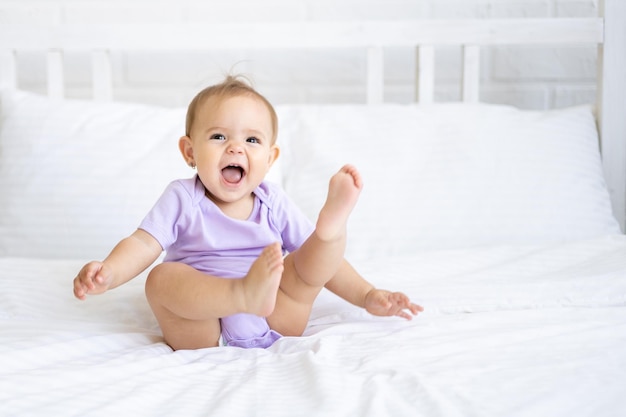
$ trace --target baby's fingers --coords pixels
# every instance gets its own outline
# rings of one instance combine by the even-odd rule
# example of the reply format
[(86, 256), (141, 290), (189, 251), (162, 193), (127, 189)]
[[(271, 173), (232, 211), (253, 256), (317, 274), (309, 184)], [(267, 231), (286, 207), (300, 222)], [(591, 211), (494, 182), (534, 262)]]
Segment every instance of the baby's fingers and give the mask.
[(96, 290), (96, 287), (102, 283), (102, 278), (98, 276), (101, 269), (101, 264), (97, 262), (91, 262), (83, 267), (76, 278), (74, 280), (74, 293), (77, 298), (84, 300), (89, 293)]
[[(420, 306), (413, 303), (409, 303), (409, 305), (407, 306), (397, 314), (399, 316), (408, 320), (410, 320), (415, 316), (424, 311), (423, 307)], [(411, 314), (410, 314), (406, 311), (408, 310)]]
[(401, 293), (394, 293), (392, 298), (394, 303), (399, 309), (396, 315), (409, 320), (413, 319), (411, 318), (424, 310), (423, 307), (413, 303), (410, 300), (405, 294)]
[(77, 298), (84, 300), (89, 292), (95, 289), (95, 285), (92, 281), (91, 277), (78, 275), (73, 281), (74, 287), (74, 293)]
[(75, 297), (83, 301), (86, 297), (87, 290), (83, 284), (80, 281), (78, 277), (77, 276), (74, 280), (73, 285), (73, 290)]
[(399, 317), (403, 318), (407, 320), (412, 320), (414, 314), (412, 315), (408, 313), (404, 310), (399, 310), (395, 315)]
[(419, 313), (424, 311), (424, 309), (422, 306), (412, 303), (410, 303), (409, 310), (415, 315), (419, 314)]

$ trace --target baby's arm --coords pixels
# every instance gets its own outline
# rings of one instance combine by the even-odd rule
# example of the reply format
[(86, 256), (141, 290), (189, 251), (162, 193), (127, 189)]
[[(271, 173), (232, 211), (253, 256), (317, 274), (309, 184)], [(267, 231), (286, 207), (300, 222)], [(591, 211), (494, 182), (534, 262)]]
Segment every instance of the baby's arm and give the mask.
[(349, 302), (360, 307), (364, 308), (371, 314), (381, 316), (398, 316), (409, 320), (423, 310), (423, 307), (413, 303), (410, 300), (405, 294), (398, 292), (394, 292), (378, 289), (368, 282), (344, 259), (344, 260), (338, 272), (326, 285), (327, 289)]
[(143, 271), (155, 261), (163, 250), (157, 240), (145, 231), (139, 229), (131, 235), (118, 243), (104, 261), (100, 262), (96, 261), (89, 262), (80, 271), (74, 281), (74, 295), (83, 301), (88, 294), (99, 294), (116, 287), (130, 280)]

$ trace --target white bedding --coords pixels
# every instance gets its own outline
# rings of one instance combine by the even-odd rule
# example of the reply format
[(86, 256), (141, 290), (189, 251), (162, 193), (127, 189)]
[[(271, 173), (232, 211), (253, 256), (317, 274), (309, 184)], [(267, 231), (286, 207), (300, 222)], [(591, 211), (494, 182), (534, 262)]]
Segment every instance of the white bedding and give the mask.
[(184, 109), (167, 109), (140, 105), (51, 99), (20, 91), (1, 91), (0, 96), (0, 416), (174, 415), (179, 416), (454, 416), (626, 416), (626, 240), (612, 214), (608, 191), (603, 177), (594, 118), (589, 106), (542, 112), (521, 111), (511, 107), (484, 104), (279, 106), (281, 159), (272, 174), (306, 214), (314, 217), (323, 199), (330, 173), (347, 161), (358, 165), (366, 182), (361, 199), (349, 222), (347, 257), (364, 276), (378, 286), (406, 293), (427, 310), (411, 322), (395, 318), (376, 318), (324, 291), (318, 300), (303, 338), (283, 338), (267, 350), (223, 348), (173, 352), (164, 342), (143, 293), (144, 275), (113, 291), (81, 302), (72, 297), (71, 281), (85, 261), (103, 258), (118, 240), (131, 233), (171, 179), (194, 175), (177, 154), (176, 142), (182, 131)]
[(325, 292), (319, 299), (304, 338), (283, 338), (267, 350), (224, 347), (202, 350), (173, 352), (164, 342), (143, 295), (143, 276), (105, 295), (80, 302), (72, 297), (71, 280), (83, 261), (0, 258), (0, 415), (5, 416), (171, 415), (192, 416), (310, 415), (401, 416), (624, 416), (626, 403), (626, 236), (614, 235), (555, 244), (500, 246), (418, 253), (410, 257), (354, 258), (353, 263), (371, 281), (388, 288), (401, 288), (427, 310), (413, 321), (373, 317)]

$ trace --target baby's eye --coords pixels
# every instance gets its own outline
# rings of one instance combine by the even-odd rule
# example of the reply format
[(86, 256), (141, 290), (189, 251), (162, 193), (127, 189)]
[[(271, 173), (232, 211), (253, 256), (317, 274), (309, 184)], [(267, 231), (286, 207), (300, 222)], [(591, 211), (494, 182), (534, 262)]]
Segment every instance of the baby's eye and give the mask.
[(247, 140), (247, 142), (252, 143), (260, 143), (260, 140), (258, 138), (254, 137), (249, 137)]
[(217, 133), (219, 134), (215, 134), (211, 135), (210, 139), (217, 140), (224, 140), (226, 139), (224, 135)]

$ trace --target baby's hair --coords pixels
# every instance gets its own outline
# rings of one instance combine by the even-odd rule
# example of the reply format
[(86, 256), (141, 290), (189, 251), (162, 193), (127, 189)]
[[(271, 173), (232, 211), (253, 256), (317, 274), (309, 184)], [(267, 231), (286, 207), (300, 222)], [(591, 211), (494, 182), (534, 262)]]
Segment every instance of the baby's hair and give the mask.
[(198, 106), (209, 98), (214, 97), (221, 99), (239, 96), (251, 96), (259, 99), (265, 104), (269, 111), (271, 117), (272, 133), (272, 139), (271, 143), (274, 144), (277, 138), (278, 122), (275, 110), (270, 102), (262, 95), (255, 90), (248, 79), (241, 75), (229, 75), (221, 83), (210, 86), (203, 89), (193, 98), (188, 107), (186, 118), (186, 125), (185, 132), (186, 136), (190, 136), (191, 130), (196, 114)]

